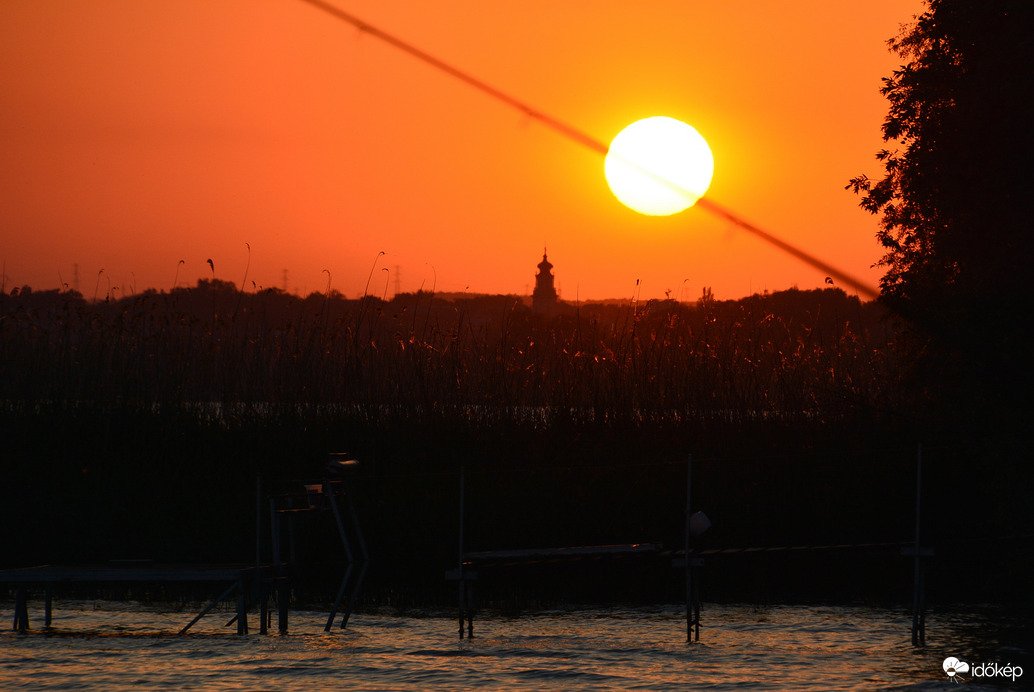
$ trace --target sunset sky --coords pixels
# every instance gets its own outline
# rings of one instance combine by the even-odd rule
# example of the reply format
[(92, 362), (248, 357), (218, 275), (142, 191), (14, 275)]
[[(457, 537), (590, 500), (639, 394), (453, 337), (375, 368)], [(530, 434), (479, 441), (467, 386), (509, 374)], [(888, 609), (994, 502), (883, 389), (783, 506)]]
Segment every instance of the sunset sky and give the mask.
[[(285, 287), (301, 294), (333, 288), (355, 298), (368, 288), (375, 296), (419, 289), (528, 294), (545, 244), (563, 300), (633, 297), (695, 299), (706, 285), (720, 298), (738, 298), (755, 292), (824, 286), (824, 274), (698, 207), (667, 217), (642, 216), (618, 203), (605, 184), (602, 155), (300, 0), (4, 0), (0, 5), (0, 249), (5, 287), (57, 288), (67, 282), (88, 297), (188, 285), (212, 275), (206, 260), (213, 259), (216, 278), (256, 287)], [(798, 0), (599, 2), (560, 0), (495, 3), (467, 0), (328, 0), (338, 7), (606, 143), (634, 120), (661, 114), (686, 121), (709, 140), (716, 169), (708, 199), (873, 286), (878, 283), (876, 222), (844, 187), (855, 174), (879, 175), (880, 126), (887, 109), (879, 84), (900, 62), (885, 43), (924, 8), (920, 0), (873, 0), (863, 3)]]

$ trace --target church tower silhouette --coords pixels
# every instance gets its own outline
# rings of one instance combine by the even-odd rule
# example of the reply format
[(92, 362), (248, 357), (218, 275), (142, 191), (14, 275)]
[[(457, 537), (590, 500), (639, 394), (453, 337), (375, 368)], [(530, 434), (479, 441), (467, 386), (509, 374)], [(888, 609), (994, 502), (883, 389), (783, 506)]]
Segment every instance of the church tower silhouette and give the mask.
[(554, 282), (555, 278), (552, 272), (553, 265), (548, 261), (547, 254), (544, 248), (543, 260), (538, 265), (535, 287), (532, 296), (532, 304), (535, 311), (552, 314), (556, 311), (558, 297)]

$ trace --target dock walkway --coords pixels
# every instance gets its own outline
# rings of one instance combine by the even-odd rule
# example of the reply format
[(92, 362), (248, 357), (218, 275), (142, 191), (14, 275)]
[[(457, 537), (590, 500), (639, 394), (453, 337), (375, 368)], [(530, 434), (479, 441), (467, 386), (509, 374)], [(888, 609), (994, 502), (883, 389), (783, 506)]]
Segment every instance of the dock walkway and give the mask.
[(96, 565), (44, 565), (25, 568), (0, 570), (0, 583), (15, 586), (15, 608), (13, 629), (24, 633), (30, 628), (28, 613), (28, 593), (31, 588), (43, 588), (44, 606), (44, 629), (50, 629), (52, 620), (54, 586), (76, 583), (95, 583), (99, 584), (122, 583), (154, 584), (176, 582), (230, 584), (221, 594), (212, 600), (200, 614), (179, 632), (185, 633), (221, 601), (237, 592), (237, 607), (235, 619), (238, 634), (247, 634), (247, 613), (249, 594), (257, 594), (260, 607), (260, 632), (266, 633), (269, 619), (267, 605), (270, 591), (277, 591), (279, 604), (279, 629), (283, 634), (287, 629), (287, 579), (276, 573), (271, 566), (239, 565), (175, 565), (131, 561)]

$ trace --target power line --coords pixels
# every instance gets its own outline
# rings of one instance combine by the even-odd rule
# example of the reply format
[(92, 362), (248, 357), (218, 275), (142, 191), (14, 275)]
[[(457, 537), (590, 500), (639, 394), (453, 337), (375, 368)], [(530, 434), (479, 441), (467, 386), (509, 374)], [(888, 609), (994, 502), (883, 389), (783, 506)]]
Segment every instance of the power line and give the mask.
[(605, 144), (578, 129), (534, 108), (528, 104), (421, 50), (414, 46), (336, 7), (320, 0), (301, 0), (341, 20), (353, 25), (359, 30), (373, 36), (455, 78), (522, 113), (527, 117), (536, 120), (557, 131), (564, 136), (598, 153), (606, 155), (608, 148)]
[[(524, 102), (392, 35), (322, 0), (301, 0), (354, 27), (451, 76), (556, 131), (563, 136), (603, 156), (608, 155), (609, 147), (598, 139)], [(708, 199), (700, 198), (696, 203), (704, 209), (749, 232), (826, 274), (871, 299), (878, 298), (878, 291), (841, 270), (742, 219), (730, 210)], [(670, 187), (678, 187), (669, 181), (644, 171)]]

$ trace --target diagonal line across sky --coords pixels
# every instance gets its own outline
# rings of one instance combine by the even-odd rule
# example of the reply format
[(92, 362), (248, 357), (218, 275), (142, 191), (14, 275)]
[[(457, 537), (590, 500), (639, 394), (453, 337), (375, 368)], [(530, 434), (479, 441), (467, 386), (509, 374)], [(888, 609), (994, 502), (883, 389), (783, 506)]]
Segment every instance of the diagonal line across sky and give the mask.
[[(554, 130), (566, 138), (604, 156), (608, 155), (609, 147), (598, 139), (518, 99), (355, 16), (322, 0), (300, 0), (378, 39), (489, 96)], [(722, 205), (703, 197), (696, 201), (696, 205), (773, 245), (870, 299), (877, 299), (879, 294), (876, 289), (809, 253), (746, 221)], [(666, 186), (677, 187), (671, 181), (660, 179)]]

